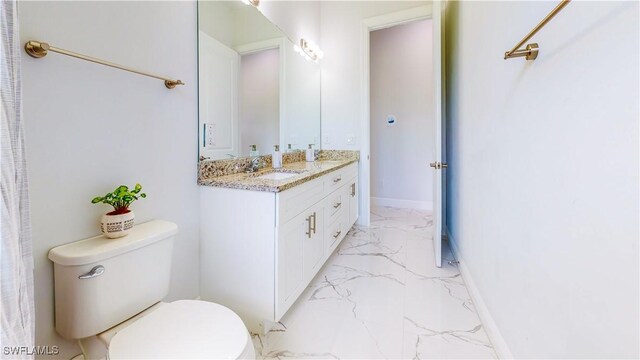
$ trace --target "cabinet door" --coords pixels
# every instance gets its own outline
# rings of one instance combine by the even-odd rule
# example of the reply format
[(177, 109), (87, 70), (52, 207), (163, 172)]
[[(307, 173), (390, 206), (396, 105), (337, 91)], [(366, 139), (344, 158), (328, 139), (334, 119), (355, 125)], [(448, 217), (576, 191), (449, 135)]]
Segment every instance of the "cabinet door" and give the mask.
[(323, 230), (324, 210), (322, 203), (318, 203), (295, 217), (282, 226), (278, 231), (276, 289), (277, 287), (276, 322), (282, 317), (299, 296), (309, 282), (315, 275), (322, 265), (324, 246)]
[(276, 278), (276, 322), (280, 319), (299, 295), (305, 286), (303, 274), (303, 250), (304, 238), (308, 223), (308, 214), (305, 212), (295, 217), (278, 229), (276, 267), (277, 265)]
[(303, 240), (303, 260), (305, 284), (312, 280), (312, 279), (320, 268), (322, 264), (324, 249), (324, 207), (321, 201), (305, 212), (308, 216), (307, 225), (307, 229), (304, 233)]
[(357, 221), (359, 208), (358, 183), (358, 176), (352, 179), (349, 183), (349, 228)]

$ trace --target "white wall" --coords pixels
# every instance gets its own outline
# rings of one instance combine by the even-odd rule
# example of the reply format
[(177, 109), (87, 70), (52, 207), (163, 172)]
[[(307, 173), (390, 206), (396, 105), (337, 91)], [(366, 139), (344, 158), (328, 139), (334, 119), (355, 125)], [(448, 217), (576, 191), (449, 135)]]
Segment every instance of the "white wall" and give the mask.
[(261, 51), (241, 56), (240, 64), (239, 97), (239, 131), (240, 141), (239, 156), (249, 156), (249, 146), (255, 144), (260, 154), (270, 154), (273, 150), (273, 145), (280, 144), (279, 123), (280, 114), (279, 107), (280, 98), (279, 49), (275, 48)]
[(234, 48), (251, 43), (282, 37), (283, 35), (282, 31), (265, 17), (262, 13), (252, 6), (247, 5), (239, 1), (200, 1), (198, 4), (198, 28), (230, 48)]
[(282, 137), (281, 142), (281, 150), (285, 150), (290, 143), (294, 149), (306, 149), (309, 144), (315, 144), (315, 148), (320, 149), (321, 99), (321, 66), (308, 61), (293, 50), (293, 46), (302, 38), (320, 45), (321, 7), (321, 1), (296, 1), (262, 0), (258, 9), (289, 38), (290, 42), (286, 43), (285, 54), (285, 80), (283, 92), (284, 102), (281, 112), (282, 116), (280, 124)]
[[(432, 209), (433, 195), (433, 179), (432, 170), (423, 164), (433, 157), (435, 124), (433, 114), (434, 107), (432, 53), (432, 20), (421, 20), (410, 23), (370, 32), (370, 69), (371, 165), (371, 195), (373, 201), (383, 205), (428, 209)], [(388, 125), (387, 120), (388, 115), (394, 115), (397, 119), (394, 125)]]
[[(362, 58), (363, 46), (361, 33), (364, 19), (380, 15), (420, 6), (427, 2), (417, 1), (326, 1), (321, 3), (321, 31), (320, 44), (325, 56), (322, 62), (322, 105), (322, 148), (327, 149), (360, 150), (360, 139), (362, 111), (361, 107), (362, 87)], [(347, 137), (354, 137), (353, 145), (347, 143)]]
[(288, 144), (292, 144), (292, 149), (307, 149), (308, 144), (315, 144), (315, 149), (320, 149), (321, 113), (321, 65), (308, 60), (295, 51), (292, 43), (286, 41), (284, 50), (285, 65), (284, 112), (280, 123), (282, 137), (281, 141), (282, 145), (281, 150), (286, 149)]
[(575, 2), (571, 3), (535, 37), (541, 49), (537, 61), (519, 59), (503, 60), (503, 54), (548, 13), (557, 2), (450, 2), (447, 12), (448, 160), (448, 227), (473, 280), (509, 350), (518, 358), (638, 358), (639, 354), (639, 246), (639, 156), (639, 7), (637, 2)]
[(52, 53), (42, 59), (22, 58), (24, 110), (35, 263), (36, 341), (38, 345), (61, 345), (60, 358), (69, 358), (80, 352), (75, 343), (61, 339), (54, 331), (53, 272), (47, 253), (50, 248), (98, 234), (99, 217), (108, 210), (107, 205), (90, 205), (91, 197), (105, 193), (120, 184), (141, 183), (149, 197), (133, 205), (139, 223), (155, 218), (175, 221), (180, 229), (174, 248), (172, 283), (168, 300), (198, 296), (198, 189), (196, 185), (197, 140), (196, 7), (194, 2), (57, 2), (19, 2), (19, 15), (22, 41), (40, 39), (53, 45), (183, 80), (187, 85), (167, 90), (161, 81)]
[(312, 41), (319, 44), (320, 34), (320, 1), (291, 1), (269, 0), (261, 0), (258, 9), (273, 23), (277, 25), (290, 39), (294, 43), (298, 44), (301, 38)]

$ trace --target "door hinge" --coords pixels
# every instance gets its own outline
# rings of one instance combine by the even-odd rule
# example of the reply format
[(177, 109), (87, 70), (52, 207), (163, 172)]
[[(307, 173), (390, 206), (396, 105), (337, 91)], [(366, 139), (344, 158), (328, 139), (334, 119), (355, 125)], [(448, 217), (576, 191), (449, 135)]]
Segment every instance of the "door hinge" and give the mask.
[(432, 162), (428, 165), (431, 167), (437, 170), (438, 170), (449, 167), (448, 166), (448, 165), (449, 164), (438, 161), (435, 161), (437, 162)]

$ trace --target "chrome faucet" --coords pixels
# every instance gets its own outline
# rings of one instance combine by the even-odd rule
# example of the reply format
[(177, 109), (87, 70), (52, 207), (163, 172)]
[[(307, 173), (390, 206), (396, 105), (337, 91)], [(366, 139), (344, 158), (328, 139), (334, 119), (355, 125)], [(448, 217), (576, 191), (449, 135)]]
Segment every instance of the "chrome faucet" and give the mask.
[(251, 163), (247, 166), (246, 171), (247, 173), (251, 173), (256, 172), (262, 168), (266, 166), (265, 161), (259, 156), (258, 156), (251, 159)]

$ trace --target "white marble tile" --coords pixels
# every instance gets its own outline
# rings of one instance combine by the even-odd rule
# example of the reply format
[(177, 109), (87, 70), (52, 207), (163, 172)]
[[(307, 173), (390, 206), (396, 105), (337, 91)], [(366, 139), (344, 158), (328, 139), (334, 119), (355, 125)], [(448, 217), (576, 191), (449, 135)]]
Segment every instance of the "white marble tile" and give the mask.
[(495, 358), (494, 353), (474, 308), (458, 269), (446, 262), (453, 259), (446, 245), (443, 254), (443, 268), (435, 268), (432, 235), (433, 224), (430, 212), (376, 206), (372, 211), (372, 223), (370, 228), (354, 227), (298, 300), (274, 329), (265, 336), (253, 335), (258, 358), (271, 359), (297, 358), (352, 359)]

